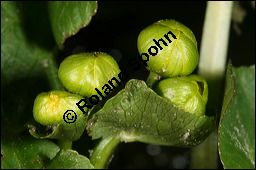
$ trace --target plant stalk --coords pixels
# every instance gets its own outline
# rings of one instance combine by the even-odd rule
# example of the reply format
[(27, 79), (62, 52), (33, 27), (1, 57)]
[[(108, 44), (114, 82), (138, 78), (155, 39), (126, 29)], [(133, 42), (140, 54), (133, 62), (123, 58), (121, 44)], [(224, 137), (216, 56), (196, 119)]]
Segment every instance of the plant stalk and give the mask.
[(59, 147), (64, 150), (71, 149), (72, 149), (72, 141), (65, 140), (63, 139), (59, 139), (58, 142)]
[(107, 137), (109, 138), (102, 139), (96, 147), (92, 153), (90, 160), (93, 165), (94, 165), (95, 169), (106, 169), (111, 161), (113, 157), (114, 152), (116, 148), (120, 142), (120, 140), (119, 140), (114, 137)]
[[(226, 70), (227, 55), (228, 43), (232, 9), (233, 5), (233, 1), (224, 1), (220, 2), (216, 1), (208, 1), (207, 6), (205, 20), (203, 30), (202, 40), (200, 54), (200, 60), (198, 68), (198, 74), (204, 77), (208, 83), (209, 93), (208, 102), (207, 107), (217, 110), (218, 114), (221, 112), (222, 101), (223, 99), (225, 70)], [(190, 168), (203, 169), (217, 169), (219, 164), (218, 149), (217, 140), (218, 134), (216, 128), (209, 137), (201, 144), (191, 149), (191, 159)]]
[(210, 107), (214, 108), (221, 109), (223, 94), (223, 85), (226, 67), (229, 35), (230, 26), (233, 3), (232, 1), (208, 1), (207, 6), (205, 20), (203, 30), (202, 40), (200, 52), (200, 59), (198, 69), (198, 74), (202, 76), (207, 80), (209, 88), (209, 98), (208, 103)]
[(152, 88), (155, 84), (157, 81), (161, 79), (161, 78), (162, 77), (157, 74), (151, 71), (150, 72), (146, 82), (148, 86), (148, 87)]

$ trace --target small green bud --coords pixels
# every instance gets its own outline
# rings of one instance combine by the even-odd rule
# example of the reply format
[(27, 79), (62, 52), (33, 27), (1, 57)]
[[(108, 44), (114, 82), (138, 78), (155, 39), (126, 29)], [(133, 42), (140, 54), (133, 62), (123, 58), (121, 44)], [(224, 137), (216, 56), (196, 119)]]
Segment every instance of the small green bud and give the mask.
[[(68, 57), (61, 63), (59, 68), (58, 75), (60, 80), (64, 86), (68, 91), (76, 93), (80, 95), (90, 97), (93, 95), (97, 95), (97, 91), (94, 89), (97, 88), (103, 94), (102, 87), (110, 81), (114, 77), (118, 78), (118, 75), (121, 71), (118, 66), (117, 62), (109, 55), (104, 53), (98, 52), (91, 53), (84, 53), (72, 55)], [(117, 82), (113, 81), (113, 86), (117, 87)]]
[(56, 125), (61, 122), (64, 121), (63, 117), (64, 113), (68, 110), (72, 110), (77, 114), (75, 115), (80, 115), (84, 113), (77, 107), (76, 103), (78, 103), (81, 99), (85, 99), (83, 97), (78, 95), (69, 93), (64, 91), (50, 91), (48, 92), (43, 92), (37, 95), (37, 96), (34, 102), (33, 111), (34, 119), (39, 123), (43, 125)]
[(188, 28), (182, 24), (174, 20), (161, 20), (149, 26), (140, 32), (138, 39), (138, 49), (141, 57), (147, 67), (147, 69), (158, 74), (163, 77), (168, 77), (185, 76), (191, 74), (194, 70), (198, 64), (198, 58), (197, 42), (195, 37), (192, 31)]
[(155, 90), (157, 94), (163, 97), (173, 104), (177, 107), (191, 113), (200, 115), (204, 115), (208, 98), (208, 86), (206, 80), (201, 77), (197, 75), (189, 75), (191, 76), (183, 77), (178, 77), (165, 79), (161, 81), (156, 85)]

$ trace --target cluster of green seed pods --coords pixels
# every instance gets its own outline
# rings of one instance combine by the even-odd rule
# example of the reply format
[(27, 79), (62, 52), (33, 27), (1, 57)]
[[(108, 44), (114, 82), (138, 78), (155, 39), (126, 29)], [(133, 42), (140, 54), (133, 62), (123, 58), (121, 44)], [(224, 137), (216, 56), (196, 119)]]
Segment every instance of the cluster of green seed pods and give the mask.
[[(196, 38), (191, 30), (182, 24), (174, 20), (161, 20), (149, 26), (140, 32), (138, 39), (138, 49), (145, 64), (150, 72), (157, 74), (162, 78), (153, 88), (157, 94), (163, 97), (168, 101), (172, 103), (177, 107), (193, 114), (204, 115), (208, 96), (208, 89), (206, 81), (202, 77), (195, 75), (190, 75), (196, 67), (199, 61)], [(93, 103), (93, 97), (100, 93), (102, 98), (110, 93), (118, 84), (118, 78), (109, 85), (105, 84), (115, 77), (120, 78), (120, 70), (116, 61), (110, 55), (99, 52), (85, 53), (72, 55), (66, 58), (60, 65), (58, 75), (60, 80), (63, 85), (69, 92), (59, 91), (51, 91), (47, 93), (40, 93), (35, 100), (33, 112), (35, 120), (44, 125), (51, 125), (59, 123), (63, 120), (63, 115), (65, 110), (74, 109), (78, 114), (82, 113), (76, 105), (81, 99), (92, 97), (91, 103)]]
[(197, 75), (190, 75), (194, 70), (198, 64), (198, 54), (196, 38), (191, 30), (182, 24), (174, 20), (162, 20), (157, 22), (156, 22), (141, 31), (138, 38), (138, 49), (141, 55), (143, 61), (146, 61), (146, 65), (148, 70), (162, 77), (163, 79), (155, 85), (154, 89), (156, 93), (165, 98), (177, 107), (194, 114), (204, 115), (208, 97), (208, 87), (204, 78)]
[[(63, 118), (64, 113), (68, 110), (72, 110), (79, 115), (83, 113), (87, 113), (88, 109), (93, 107), (89, 105), (82, 110), (76, 105), (81, 101), (86, 101), (85, 98), (90, 98), (91, 99), (90, 103), (94, 103), (97, 96), (97, 93), (101, 93), (103, 97), (113, 91), (113, 87), (115, 87), (118, 85), (118, 81), (111, 81), (111, 85), (105, 84), (110, 80), (114, 78), (119, 78), (120, 71), (119, 67), (114, 58), (109, 55), (105, 53), (99, 52), (94, 52), (90, 53), (85, 53), (75, 54), (68, 57), (61, 63), (59, 68), (58, 75), (60, 80), (63, 85), (69, 92), (57, 90), (46, 93), (40, 93), (35, 99), (33, 112), (35, 120), (40, 123), (44, 125), (52, 125), (57, 124), (65, 120)], [(87, 106), (87, 102), (83, 104)]]

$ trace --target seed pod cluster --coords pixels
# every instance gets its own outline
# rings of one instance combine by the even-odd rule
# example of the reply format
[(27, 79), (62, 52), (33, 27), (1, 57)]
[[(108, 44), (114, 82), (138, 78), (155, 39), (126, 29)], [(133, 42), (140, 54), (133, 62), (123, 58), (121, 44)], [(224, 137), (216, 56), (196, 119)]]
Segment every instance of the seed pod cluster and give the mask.
[[(41, 93), (37, 96), (34, 102), (34, 106), (33, 111), (35, 120), (40, 123), (44, 125), (55, 125), (63, 121), (63, 117), (65, 113), (69, 110), (73, 111), (78, 115), (88, 112), (88, 108), (92, 108), (92, 106), (88, 107), (87, 103), (83, 103), (83, 107), (78, 107), (77, 103), (81, 103), (81, 101), (88, 101), (85, 99), (90, 97), (90, 102), (94, 104), (98, 103), (100, 99), (94, 103), (94, 98), (99, 96), (96, 95), (101, 93), (100, 97), (104, 98), (103, 94), (109, 94), (116, 87), (121, 83), (116, 78), (122, 79), (123, 77), (117, 63), (110, 55), (100, 52), (94, 52), (90, 53), (83, 53), (72, 55), (66, 58), (60, 65), (58, 73), (59, 78), (61, 82), (64, 86), (69, 92), (63, 91), (53, 91)], [(70, 116), (71, 119), (71, 115), (66, 115)]]
[(158, 94), (166, 99), (177, 107), (193, 114), (204, 115), (208, 97), (208, 87), (204, 78), (196, 75), (190, 75), (194, 70), (198, 64), (198, 52), (196, 38), (191, 30), (182, 24), (174, 20), (162, 20), (157, 22), (156, 22), (141, 31), (138, 38), (138, 48), (142, 60), (146, 65), (148, 70), (162, 77), (162, 80), (155, 85), (154, 90)]

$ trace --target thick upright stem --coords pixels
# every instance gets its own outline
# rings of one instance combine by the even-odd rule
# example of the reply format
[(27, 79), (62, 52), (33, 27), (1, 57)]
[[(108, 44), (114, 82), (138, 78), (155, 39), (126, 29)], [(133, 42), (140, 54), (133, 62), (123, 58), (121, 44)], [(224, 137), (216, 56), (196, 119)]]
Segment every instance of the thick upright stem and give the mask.
[[(223, 87), (224, 77), (226, 68), (228, 43), (232, 9), (233, 1), (215, 2), (208, 1), (207, 6), (206, 13), (203, 31), (202, 41), (200, 53), (200, 60), (198, 68), (198, 73), (206, 79), (208, 83), (209, 91), (208, 107), (216, 109), (220, 114), (221, 108), (224, 88)], [(216, 128), (211, 135), (201, 144), (191, 149), (191, 167), (189, 168), (206, 169), (212, 168), (217, 169), (219, 157), (218, 159), (217, 132)]]
[(223, 88), (223, 81), (225, 73), (227, 58), (227, 54), (230, 25), (231, 21), (231, 17), (233, 2), (231, 1), (220, 1), (222, 2), (214, 1), (208, 1), (207, 6), (205, 20), (203, 30), (202, 40), (200, 52), (200, 60), (198, 68), (198, 73), (206, 79), (208, 83), (209, 87), (209, 100), (208, 102), (210, 107), (219, 109), (220, 110), (222, 102)]
[(203, 143), (191, 149), (190, 160), (190, 169), (219, 169), (218, 165), (219, 161), (217, 146), (217, 129), (215, 129), (207, 138)]
[(109, 137), (105, 139), (102, 139), (93, 151), (90, 160), (92, 164), (93, 164), (96, 169), (106, 169), (108, 166), (110, 162), (113, 157), (114, 152), (116, 148), (120, 142), (119, 140), (113, 137)]

